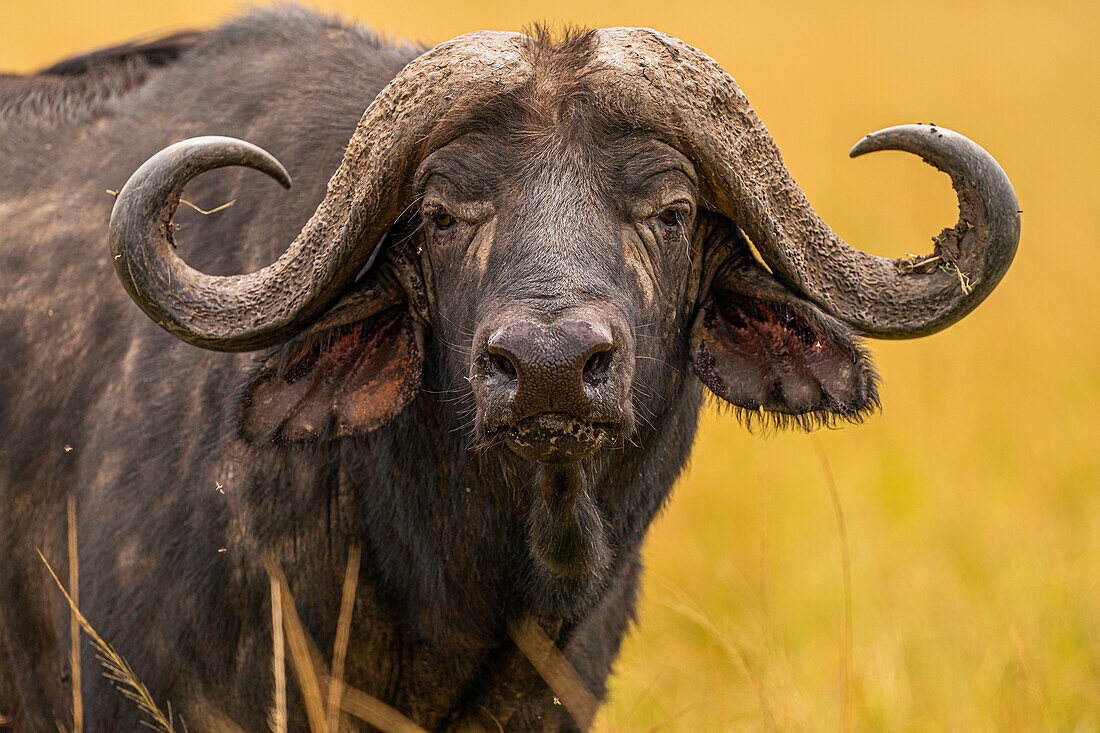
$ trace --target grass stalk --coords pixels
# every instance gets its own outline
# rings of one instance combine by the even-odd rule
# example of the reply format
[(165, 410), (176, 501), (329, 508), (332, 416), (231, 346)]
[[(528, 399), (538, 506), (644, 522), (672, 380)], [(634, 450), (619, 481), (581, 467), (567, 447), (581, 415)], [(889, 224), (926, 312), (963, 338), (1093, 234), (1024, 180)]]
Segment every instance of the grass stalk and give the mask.
[(270, 723), (273, 733), (287, 733), (287, 695), (284, 634), (282, 615), (281, 588), (275, 578), (269, 576), (271, 599), (273, 651), (274, 703)]
[(70, 658), (73, 706), (73, 733), (83, 733), (83, 707), (81, 675), (81, 648), (80, 623), (75, 608), (79, 607), (79, 569), (77, 539), (76, 504), (74, 495), (69, 494), (67, 508), (68, 532), (69, 586), (74, 608), (70, 609), (70, 635), (71, 641)]
[(395, 709), (370, 695), (347, 685), (342, 685), (341, 710), (365, 722), (386, 733), (427, 733), (427, 731)]
[(296, 609), (283, 571), (277, 560), (269, 555), (264, 562), (270, 579), (279, 589), (279, 602), (282, 612), (283, 627), (286, 633), (286, 639), (290, 652), (291, 661), (301, 692), (311, 733), (329, 733), (320, 683), (317, 673), (317, 665)]
[(571, 664), (534, 619), (529, 618), (510, 627), (510, 633), (514, 641), (570, 713), (579, 729), (586, 730), (590, 729), (598, 707), (598, 702)]
[(350, 639), (350, 630), (358, 582), (361, 556), (361, 549), (357, 544), (350, 548), (347, 562), (336, 635), (334, 646), (331, 674), (328, 692), (327, 721), (329, 730), (334, 733), (338, 730), (347, 647)]
[(839, 729), (844, 733), (851, 731), (853, 722), (853, 703), (851, 691), (853, 663), (853, 620), (851, 566), (848, 536), (842, 506), (831, 467), (824, 449), (816, 435), (809, 436), (819, 459), (827, 487), (831, 497), (837, 522), (841, 557), (844, 601), (844, 632), (841, 653), (841, 683), (843, 704)]
[(142, 723), (163, 733), (175, 733), (170, 708), (168, 715), (164, 714), (156, 704), (148, 690), (136, 675), (125, 659), (109, 644), (102, 638), (83, 615), (49, 563), (40, 550), (36, 550), (51, 576), (68, 602), (72, 614), (76, 616), (80, 627), (90, 638), (98, 653), (98, 657), (104, 668), (106, 677), (116, 683), (116, 689), (133, 702), (153, 721), (154, 725), (149, 726), (147, 720)]
[[(278, 588), (278, 604), (281, 608), (281, 620), (291, 654), (291, 660), (304, 702), (311, 733), (336, 733), (336, 729), (330, 727), (323, 703), (322, 686), (329, 688), (336, 683), (326, 672), (316, 647), (305, 631), (295, 607), (293, 597), (280, 564), (272, 555), (267, 557), (265, 565), (273, 588)], [(428, 733), (424, 729), (395, 709), (371, 695), (344, 684), (341, 679), (339, 683), (339, 706), (341, 710), (387, 733)], [(340, 627), (337, 632), (337, 650), (342, 658), (346, 658), (347, 642), (346, 637), (350, 635), (350, 609), (354, 603), (354, 583), (358, 577), (359, 551), (357, 547), (350, 556), (345, 578), (345, 598), (348, 602), (342, 605), (339, 623), (343, 622), (347, 628), (344, 641), (340, 641)], [(352, 592), (346, 591), (349, 583), (353, 584)]]
[(679, 599), (678, 603), (663, 602), (664, 606), (693, 622), (716, 640), (748, 681), (756, 694), (765, 718), (765, 730), (776, 731), (780, 730), (773, 708), (762, 681), (749, 664), (737, 644), (719, 629), (715, 623), (692, 603), (685, 592), (666, 579), (657, 578)]

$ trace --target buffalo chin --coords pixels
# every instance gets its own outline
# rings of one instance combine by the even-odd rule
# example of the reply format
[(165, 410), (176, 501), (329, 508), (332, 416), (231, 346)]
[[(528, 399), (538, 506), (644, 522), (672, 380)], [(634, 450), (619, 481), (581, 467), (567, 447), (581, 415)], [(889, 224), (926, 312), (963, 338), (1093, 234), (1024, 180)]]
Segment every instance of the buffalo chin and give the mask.
[(534, 497), (528, 523), (528, 543), (533, 556), (558, 580), (579, 586), (573, 590), (586, 587), (590, 589), (601, 584), (611, 559), (603, 518), (598, 507), (588, 491), (587, 478), (579, 462), (553, 464), (545, 463), (539, 466), (537, 480), (540, 497)]

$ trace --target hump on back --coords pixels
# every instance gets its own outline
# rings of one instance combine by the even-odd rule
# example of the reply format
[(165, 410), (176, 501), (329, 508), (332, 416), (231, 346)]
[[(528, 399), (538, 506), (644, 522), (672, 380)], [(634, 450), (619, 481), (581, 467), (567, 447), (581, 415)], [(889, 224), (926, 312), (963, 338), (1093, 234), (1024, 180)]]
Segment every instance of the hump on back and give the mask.
[(33, 73), (25, 75), (0, 73), (0, 122), (21, 118), (26, 121), (68, 121), (87, 118), (101, 112), (107, 103), (141, 86), (158, 71), (172, 64), (201, 42), (205, 34), (200, 32), (184, 32), (152, 40), (132, 42), (71, 57)]

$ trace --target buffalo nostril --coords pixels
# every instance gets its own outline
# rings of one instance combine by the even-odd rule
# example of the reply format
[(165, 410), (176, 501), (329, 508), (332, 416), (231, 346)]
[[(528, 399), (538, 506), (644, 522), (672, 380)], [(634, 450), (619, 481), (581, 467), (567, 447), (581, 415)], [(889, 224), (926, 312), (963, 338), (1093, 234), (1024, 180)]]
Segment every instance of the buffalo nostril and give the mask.
[(609, 348), (593, 353), (586, 361), (583, 368), (583, 376), (586, 381), (594, 381), (603, 377), (607, 372), (611, 364), (612, 349)]
[(487, 380), (482, 385), (484, 399), (498, 401), (503, 409), (517, 420), (544, 413), (568, 413), (585, 419), (606, 402), (612, 400), (616, 391), (612, 377), (618, 356), (609, 327), (597, 322), (578, 319), (558, 319), (545, 324), (536, 321), (516, 320), (498, 327), (486, 337), (478, 362)]
[(497, 372), (512, 380), (517, 379), (518, 373), (515, 365), (511, 359), (506, 355), (502, 353), (492, 353), (489, 357), (490, 364)]

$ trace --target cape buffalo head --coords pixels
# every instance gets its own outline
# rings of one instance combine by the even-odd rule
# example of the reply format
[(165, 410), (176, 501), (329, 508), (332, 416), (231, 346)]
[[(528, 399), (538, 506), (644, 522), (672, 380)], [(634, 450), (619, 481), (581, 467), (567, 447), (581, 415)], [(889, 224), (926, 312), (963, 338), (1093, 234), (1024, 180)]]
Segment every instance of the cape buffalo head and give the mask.
[(467, 429), (475, 444), (540, 465), (547, 524), (565, 523), (535, 546), (561, 575), (583, 575), (602, 563), (597, 516), (581, 480), (584, 458), (644, 438), (645, 427), (666, 410), (691, 368), (714, 394), (748, 414), (811, 424), (858, 418), (877, 403), (876, 376), (855, 335), (900, 339), (930, 334), (958, 320), (989, 294), (1011, 262), (1019, 235), (1017, 203), (1007, 178), (990, 156), (966, 138), (941, 128), (913, 125), (881, 131), (858, 143), (851, 155), (890, 148), (916, 153), (951, 176), (960, 200), (960, 221), (938, 237), (934, 255), (913, 261), (870, 256), (847, 245), (819, 219), (783, 165), (776, 146), (732, 78), (709, 57), (675, 38), (650, 30), (619, 28), (576, 34), (556, 43), (512, 33), (475, 32), (441, 44), (410, 63), (368, 107), (314, 215), (276, 263), (246, 276), (210, 276), (187, 267), (172, 251), (170, 219), (188, 179), (224, 164), (257, 167), (289, 186), (289, 177), (276, 160), (253, 145), (225, 138), (195, 138), (162, 151), (140, 168), (119, 196), (111, 222), (111, 247), (118, 272), (133, 298), (161, 326), (194, 345), (230, 352), (279, 346), (246, 390), (239, 416), (241, 431), (254, 440), (309, 441), (364, 434), (391, 420), (420, 390), (427, 352), (442, 354), (433, 369), (459, 411), (469, 409)]

